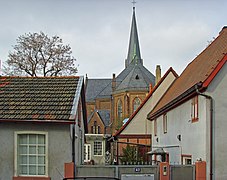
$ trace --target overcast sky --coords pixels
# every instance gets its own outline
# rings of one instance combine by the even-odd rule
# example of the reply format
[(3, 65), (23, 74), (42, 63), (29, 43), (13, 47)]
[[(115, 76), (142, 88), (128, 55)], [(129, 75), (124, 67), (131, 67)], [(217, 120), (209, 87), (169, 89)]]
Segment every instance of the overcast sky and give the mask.
[[(12, 46), (16, 44), (17, 37), (29, 32), (38, 32), (42, 31), (50, 36), (57, 35), (63, 39), (63, 43), (71, 46), (73, 52), (73, 56), (77, 59), (78, 69), (78, 75), (83, 75), (88, 74), (89, 78), (99, 77), (97, 78), (111, 77), (113, 73), (119, 74), (124, 68), (124, 62), (127, 55), (131, 22), (132, 14), (132, 5), (130, 0), (0, 0), (0, 59), (4, 62), (7, 58), (9, 51), (13, 51)], [(226, 11), (227, 5), (227, 0), (137, 0), (136, 7), (136, 14), (140, 45), (141, 55), (143, 59), (145, 67), (154, 74), (156, 65), (160, 63), (163, 73), (170, 67), (174, 68), (178, 74), (208, 45), (208, 41), (213, 40), (213, 37), (217, 37), (223, 26), (227, 25), (227, 15)]]

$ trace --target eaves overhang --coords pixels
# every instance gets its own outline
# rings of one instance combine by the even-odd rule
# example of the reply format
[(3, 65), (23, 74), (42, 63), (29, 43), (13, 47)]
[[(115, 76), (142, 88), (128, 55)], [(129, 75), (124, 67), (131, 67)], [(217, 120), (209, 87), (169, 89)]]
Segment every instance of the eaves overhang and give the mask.
[(0, 122), (4, 123), (11, 122), (19, 122), (23, 123), (27, 122), (32, 123), (51, 123), (66, 124), (74, 124), (74, 121), (72, 120), (50, 120), (52, 119), (46, 120), (34, 120), (18, 119), (0, 119)]
[(200, 89), (200, 92), (204, 92), (206, 88), (205, 89), (202, 85), (204, 84), (202, 82), (198, 82), (186, 91), (176, 98), (170, 102), (168, 103), (157, 111), (153, 113), (152, 111), (147, 115), (147, 119), (152, 121), (153, 120), (158, 117), (174, 108), (185, 102), (193, 97), (197, 95), (196, 89)]

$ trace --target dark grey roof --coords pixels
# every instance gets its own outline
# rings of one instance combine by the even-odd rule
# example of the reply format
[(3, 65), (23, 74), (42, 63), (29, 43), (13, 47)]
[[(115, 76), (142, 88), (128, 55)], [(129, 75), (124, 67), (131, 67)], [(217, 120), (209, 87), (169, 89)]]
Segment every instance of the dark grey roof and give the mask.
[(109, 126), (110, 122), (110, 110), (97, 110), (97, 109), (93, 111), (91, 115), (90, 115), (88, 119), (88, 124), (94, 115), (95, 113), (96, 111), (97, 113), (105, 126), (105, 127), (108, 126)]
[(110, 110), (97, 110), (97, 112), (102, 120), (105, 126), (109, 126), (110, 122)]
[(117, 85), (117, 87), (114, 93), (118, 93), (120, 91), (137, 90), (135, 91), (142, 90), (148, 91), (149, 89), (149, 84), (152, 84), (153, 87), (155, 83), (155, 76), (150, 72), (141, 64), (133, 65), (135, 64), (130, 64), (127, 68), (122, 71), (116, 79)]
[(87, 83), (86, 94), (86, 101), (89, 102), (94, 102), (96, 98), (111, 98), (111, 94), (116, 93), (120, 91), (134, 90), (137, 91), (149, 91), (149, 86), (150, 84), (155, 85), (155, 76), (143, 66), (143, 61), (141, 58), (140, 51), (138, 34), (137, 30), (135, 12), (135, 8), (133, 8), (133, 12), (131, 30), (129, 45), (128, 54), (126, 61), (126, 66), (124, 70), (117, 76), (116, 81), (116, 89), (113, 93), (112, 90), (112, 80), (110, 79), (88, 79)]
[(128, 55), (126, 61), (126, 67), (128, 67), (131, 63), (138, 64), (142, 64), (142, 61), (140, 53), (139, 41), (137, 29), (136, 20), (135, 11), (135, 7), (133, 7), (133, 14), (132, 19), (131, 30), (129, 44)]
[(112, 90), (111, 81), (112, 83), (111, 79), (87, 79), (86, 86), (86, 102), (91, 102), (95, 101), (96, 98), (110, 98), (111, 96)]

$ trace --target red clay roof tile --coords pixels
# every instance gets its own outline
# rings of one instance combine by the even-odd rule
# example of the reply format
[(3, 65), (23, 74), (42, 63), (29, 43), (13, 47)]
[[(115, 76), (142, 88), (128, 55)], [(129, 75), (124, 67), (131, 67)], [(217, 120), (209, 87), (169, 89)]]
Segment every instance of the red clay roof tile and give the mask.
[(185, 69), (180, 76), (173, 84), (160, 101), (157, 105), (148, 115), (149, 119), (150, 118), (162, 108), (178, 97), (196, 84), (200, 82), (204, 82), (227, 53), (227, 29), (226, 27), (222, 29), (222, 30), (217, 38), (203, 51), (190, 63), (188, 65)]

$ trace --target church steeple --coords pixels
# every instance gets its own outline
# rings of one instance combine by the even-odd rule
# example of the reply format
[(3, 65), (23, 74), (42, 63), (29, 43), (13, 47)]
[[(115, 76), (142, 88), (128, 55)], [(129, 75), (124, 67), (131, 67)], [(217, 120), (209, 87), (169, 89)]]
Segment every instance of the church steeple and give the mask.
[(128, 51), (128, 55), (126, 60), (125, 61), (125, 66), (128, 67), (128, 65), (132, 63), (135, 64), (140, 64), (138, 63), (142, 64), (142, 61), (140, 53), (139, 41), (137, 29), (136, 20), (135, 12), (135, 8), (133, 5), (133, 12), (131, 28), (130, 38)]

